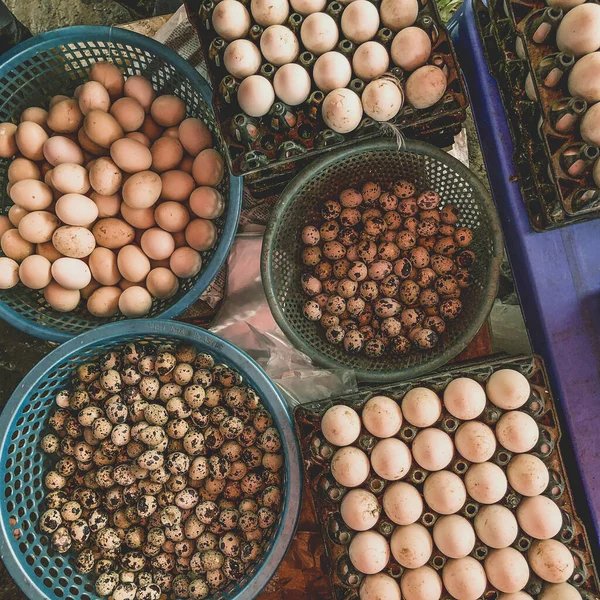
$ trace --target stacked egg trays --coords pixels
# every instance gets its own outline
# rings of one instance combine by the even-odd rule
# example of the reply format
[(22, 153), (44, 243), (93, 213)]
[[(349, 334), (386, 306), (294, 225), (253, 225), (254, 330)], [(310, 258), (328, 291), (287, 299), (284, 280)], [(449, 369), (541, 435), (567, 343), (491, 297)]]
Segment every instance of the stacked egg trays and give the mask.
[[(537, 21), (548, 7), (543, 0), (513, 0), (509, 2), (490, 0), (488, 7), (475, 3), (480, 30), (491, 72), (498, 79), (500, 92), (517, 151), (514, 159), (532, 226), (541, 231), (600, 217), (600, 191), (592, 176), (593, 160), (579, 176), (569, 175), (563, 154), (573, 148), (579, 149), (583, 144), (579, 129), (581, 114), (571, 133), (563, 133), (555, 129), (556, 118), (552, 115), (554, 106), (566, 105), (570, 97), (567, 85), (568, 69), (562, 76), (558, 85), (554, 87), (543, 86), (541, 75), (550, 70), (548, 64), (559, 52), (556, 43), (556, 25), (543, 44), (535, 44), (531, 38)], [(530, 74), (538, 100), (530, 100), (525, 91), (526, 80)]]
[[(388, 386), (367, 388), (357, 394), (334, 400), (311, 403), (297, 407), (293, 415), (303, 454), (307, 484), (318, 519), (322, 524), (326, 553), (331, 563), (330, 580), (334, 598), (348, 600), (372, 597), (367, 594), (358, 595), (365, 576), (354, 567), (349, 556), (349, 545), (357, 532), (348, 527), (341, 516), (340, 508), (341, 502), (350, 489), (366, 489), (376, 496), (381, 509), (379, 520), (372, 530), (379, 532), (389, 541), (397, 525), (388, 518), (383, 508), (383, 494), (392, 482), (384, 480), (371, 469), (367, 480), (357, 488), (348, 488), (340, 485), (331, 474), (332, 457), (339, 448), (327, 442), (321, 430), (321, 419), (328, 409), (339, 404), (349, 406), (361, 414), (363, 406), (372, 397), (385, 395), (400, 403), (405, 394), (414, 387), (428, 387), (442, 399), (444, 390), (451, 381), (460, 377), (468, 377), (485, 386), (492, 373), (501, 369), (512, 369), (524, 375), (531, 385), (531, 396), (520, 409), (535, 420), (539, 428), (539, 441), (528, 453), (541, 459), (549, 471), (549, 483), (543, 494), (555, 502), (562, 512), (563, 524), (555, 539), (566, 545), (573, 555), (575, 569), (567, 582), (578, 590), (584, 600), (597, 600), (600, 586), (586, 531), (575, 512), (573, 498), (559, 446), (560, 434), (557, 416), (543, 360), (536, 356), (473, 363), (455, 367), (421, 379)], [(410, 483), (423, 497), (423, 485), (430, 473), (419, 466), (413, 456), (411, 469), (400, 481)], [(463, 421), (454, 418), (443, 405), (441, 417), (432, 427), (444, 431), (452, 437)], [(497, 422), (505, 411), (492, 404), (488, 398), (484, 412), (476, 419), (494, 429)], [(352, 445), (370, 455), (374, 446), (379, 440), (368, 432), (363, 425), (358, 439)], [(498, 503), (514, 513), (524, 497), (508, 485), (506, 493)], [(466, 501), (457, 514), (472, 522), (484, 504), (475, 501), (467, 494)], [(454, 458), (445, 469), (463, 478), (471, 464), (455, 450)], [(496, 450), (490, 461), (505, 471), (514, 454), (504, 449), (496, 439)], [(432, 536), (433, 527), (440, 516), (423, 501), (423, 512), (416, 522), (426, 527)], [(520, 528), (512, 546), (527, 559), (527, 552), (535, 540)], [(391, 576), (400, 585), (403, 574), (408, 571), (398, 563), (390, 552), (389, 564), (380, 572)], [(530, 577), (523, 591), (536, 598), (546, 583), (529, 568)], [(440, 578), (448, 559), (435, 546), (427, 565), (437, 571)], [(402, 427), (396, 436), (410, 447), (419, 430), (403, 419)], [(491, 549), (477, 538), (470, 556), (483, 564)], [(483, 598), (496, 600), (501, 593), (488, 582)], [(440, 600), (452, 600), (453, 596), (444, 588)]]
[[(268, 114), (259, 119), (249, 117), (242, 112), (236, 99), (236, 91), (240, 81), (233, 78), (224, 67), (223, 57), (227, 42), (217, 35), (212, 25), (212, 13), (217, 3), (212, 0), (205, 0), (201, 6), (199, 16), (199, 35), (214, 91), (213, 102), (218, 121), (227, 144), (232, 172), (237, 175), (249, 175), (245, 181), (254, 192), (267, 191), (288, 181), (310, 159), (332, 147), (336, 147), (358, 140), (372, 138), (381, 133), (380, 124), (364, 115), (358, 128), (345, 136), (327, 128), (321, 116), (321, 105), (326, 95), (312, 83), (311, 93), (305, 102), (295, 107), (288, 106), (277, 99)], [(426, 31), (433, 43), (428, 63), (441, 67), (447, 75), (447, 89), (442, 99), (428, 109), (417, 110), (405, 104), (391, 123), (401, 129), (404, 135), (429, 141), (444, 146), (451, 144), (466, 117), (467, 96), (450, 37), (441, 20), (434, 0), (419, 2), (419, 14), (414, 25)], [(306, 51), (300, 40), (300, 29), (304, 18), (290, 8), (290, 15), (284, 24), (296, 34), (300, 43), (298, 63), (307, 69), (312, 78), (312, 67), (318, 56)], [(338, 24), (339, 38), (335, 51), (342, 52), (352, 63), (352, 56), (357, 46), (343, 37), (339, 24), (344, 7), (339, 1), (329, 1), (323, 12), (333, 17)], [(382, 25), (374, 40), (383, 44), (389, 52), (395, 33)], [(264, 60), (259, 73), (272, 81), (277, 68)], [(249, 39), (259, 46), (262, 29), (253, 19)], [(366, 83), (354, 75), (347, 87), (360, 95)], [(390, 71), (402, 81), (408, 76), (390, 59)], [(243, 1), (250, 13), (250, 0)], [(379, 0), (374, 0), (374, 5), (379, 6)]]

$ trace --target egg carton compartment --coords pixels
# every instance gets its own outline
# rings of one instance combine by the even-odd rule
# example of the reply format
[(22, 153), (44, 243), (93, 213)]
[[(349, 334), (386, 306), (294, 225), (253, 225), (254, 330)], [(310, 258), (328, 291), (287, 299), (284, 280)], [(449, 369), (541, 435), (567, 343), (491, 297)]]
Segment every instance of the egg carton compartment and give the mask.
[[(600, 153), (598, 148), (583, 141), (579, 132), (579, 122), (588, 106), (581, 98), (571, 98), (567, 86), (568, 75), (575, 61), (573, 55), (559, 52), (555, 42), (555, 33), (559, 20), (557, 11), (549, 10), (544, 2), (498, 1), (491, 0), (487, 9), (477, 2), (478, 23), (488, 54), (488, 60), (493, 74), (499, 81), (500, 89), (513, 132), (527, 130), (529, 137), (527, 143), (533, 158), (528, 168), (536, 171), (544, 199), (547, 219), (554, 226), (598, 217), (600, 213), (600, 190), (593, 180), (591, 171)], [(540, 26), (548, 27), (550, 32), (542, 44), (533, 43), (531, 36)], [(525, 92), (525, 82), (528, 75), (532, 76), (532, 85), (538, 101), (529, 99)], [(543, 158), (545, 162), (536, 162), (537, 158)]]
[[(365, 116), (355, 131), (345, 135), (339, 134), (326, 127), (320, 112), (325, 95), (312, 83), (311, 93), (305, 103), (293, 108), (277, 100), (268, 114), (261, 118), (252, 118), (242, 112), (236, 99), (236, 92), (240, 81), (229, 75), (223, 64), (223, 54), (227, 44), (214, 30), (211, 23), (211, 16), (216, 3), (212, 0), (201, 2), (188, 2), (189, 9), (199, 14), (195, 22), (214, 92), (213, 104), (219, 125), (228, 148), (228, 160), (234, 174), (245, 176), (245, 182), (256, 195), (268, 194), (283, 188), (288, 181), (314, 158), (335, 147), (347, 146), (357, 141), (381, 136), (386, 126)], [(467, 98), (466, 91), (449, 34), (443, 24), (434, 0), (420, 0), (419, 15), (415, 24), (427, 32), (433, 44), (429, 63), (438, 66), (446, 73), (448, 82), (446, 92), (440, 101), (429, 109), (417, 110), (405, 104), (391, 123), (402, 130), (404, 136), (424, 140), (442, 147), (450, 145), (466, 117)], [(300, 41), (299, 63), (310, 72), (317, 57), (306, 50)], [(343, 37), (340, 29), (340, 39), (335, 49), (351, 59), (357, 46)], [(331, 0), (324, 10), (339, 23), (344, 6), (335, 0)], [(395, 33), (382, 26), (375, 39), (389, 49)], [(285, 24), (298, 35), (304, 17), (292, 12)], [(263, 60), (260, 74), (272, 80), (277, 68)], [(367, 83), (355, 77), (347, 86), (360, 95)], [(253, 22), (248, 38), (258, 43), (263, 28)], [(400, 68), (394, 67), (390, 58), (390, 69), (402, 82), (406, 75)], [(250, 0), (242, 0), (249, 10)], [(375, 5), (379, 6), (379, 0), (372, 0)]]
[[(544, 363), (538, 355), (511, 358), (500, 358), (464, 363), (428, 376), (397, 384), (365, 387), (359, 393), (340, 398), (301, 405), (294, 410), (294, 420), (304, 460), (306, 484), (318, 519), (322, 524), (326, 553), (331, 564), (330, 579), (333, 596), (336, 600), (353, 600), (359, 598), (359, 587), (364, 577), (350, 562), (348, 548), (355, 532), (344, 523), (340, 513), (340, 502), (349, 489), (336, 482), (331, 473), (331, 459), (337, 447), (330, 444), (323, 436), (320, 423), (323, 415), (332, 405), (341, 404), (351, 407), (360, 414), (365, 403), (374, 395), (385, 395), (399, 401), (414, 387), (428, 387), (440, 395), (453, 378), (469, 377), (484, 385), (493, 373), (500, 369), (513, 369), (523, 374), (531, 385), (531, 396), (521, 410), (537, 421), (540, 432), (538, 443), (529, 453), (541, 459), (547, 467), (550, 475), (549, 484), (543, 494), (556, 502), (562, 511), (563, 525), (556, 538), (568, 546), (574, 556), (575, 570), (568, 582), (579, 590), (584, 600), (597, 600), (600, 596), (600, 583), (586, 530), (576, 514), (574, 500), (559, 445), (561, 435), (557, 414)], [(387, 518), (382, 506), (382, 494), (389, 484), (371, 469), (368, 479), (359, 487), (370, 491), (378, 498), (382, 514), (373, 529), (389, 539), (396, 525)], [(412, 483), (422, 495), (423, 484), (429, 473), (413, 461), (410, 471), (401, 481)], [(440, 418), (432, 427), (441, 429), (452, 436), (462, 422), (444, 409)], [(505, 411), (488, 402), (484, 411), (477, 419), (493, 428)], [(354, 445), (369, 454), (378, 440), (363, 427)], [(468, 496), (459, 514), (470, 521), (474, 519), (482, 505)], [(471, 463), (455, 452), (453, 460), (446, 468), (460, 476), (464, 475)], [(523, 498), (508, 485), (506, 493), (500, 503), (514, 512)], [(504, 470), (514, 454), (498, 445), (491, 461)], [(520, 528), (512, 547), (523, 553), (530, 549), (533, 539)], [(529, 580), (524, 590), (535, 598), (542, 590), (543, 581), (531, 570)], [(410, 445), (420, 429), (405, 422), (396, 437)], [(424, 510), (418, 522), (427, 528), (432, 527), (440, 516), (424, 502)], [(428, 565), (440, 573), (448, 559), (435, 547)], [(383, 572), (399, 581), (405, 569), (392, 557)], [(481, 562), (485, 559), (489, 550), (478, 538), (470, 556)], [(484, 600), (497, 600), (498, 592), (489, 585), (483, 596)], [(445, 589), (441, 600), (452, 600)]]

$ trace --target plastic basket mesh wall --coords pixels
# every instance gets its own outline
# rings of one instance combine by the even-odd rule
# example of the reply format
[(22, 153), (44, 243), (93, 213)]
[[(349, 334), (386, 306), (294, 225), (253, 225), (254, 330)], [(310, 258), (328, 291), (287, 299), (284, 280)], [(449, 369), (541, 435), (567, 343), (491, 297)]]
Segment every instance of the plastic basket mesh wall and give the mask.
[[(78, 365), (92, 361), (107, 352), (119, 348), (132, 341), (158, 344), (167, 342), (182, 341), (194, 344), (198, 350), (211, 353), (216, 360), (239, 370), (234, 361), (228, 355), (227, 346), (208, 337), (205, 343), (198, 343), (188, 335), (176, 333), (179, 325), (162, 321), (173, 330), (173, 335), (125, 335), (106, 338), (87, 344), (74, 356), (70, 354), (58, 359), (53, 366), (22, 399), (18, 408), (12, 415), (4, 415), (2, 421), (7, 432), (0, 459), (4, 482), (0, 511), (2, 528), (2, 556), (5, 561), (12, 556), (25, 572), (29, 581), (14, 577), (31, 600), (54, 598), (65, 600), (94, 600), (98, 597), (94, 590), (95, 575), (79, 575), (74, 568), (75, 550), (61, 556), (48, 546), (48, 537), (39, 531), (38, 520), (45, 509), (42, 502), (46, 492), (43, 485), (43, 476), (53, 462), (39, 447), (40, 439), (51, 431), (46, 422), (56, 407), (54, 399), (57, 392), (67, 387)], [(242, 590), (252, 576), (268, 563), (268, 555), (276, 542), (274, 537), (264, 552), (267, 561), (255, 564), (240, 582), (211, 596), (215, 600), (226, 600)], [(286, 435), (293, 439), (291, 423), (283, 426), (280, 414), (269, 403), (258, 382), (240, 370), (246, 384), (252, 385), (258, 392), (275, 419), (284, 440)], [(294, 471), (293, 478), (300, 484), (301, 477), (300, 464), (286, 453), (286, 472), (284, 480), (284, 503), (289, 504), (289, 468)], [(289, 534), (293, 534), (295, 517), (288, 517), (293, 520)], [(283, 509), (278, 527), (286, 526), (281, 524)]]
[[(48, 107), (49, 98), (58, 94), (72, 95), (76, 87), (88, 80), (88, 69), (97, 61), (112, 61), (127, 76), (138, 74), (150, 79), (158, 93), (176, 95), (186, 103), (186, 116), (199, 118), (209, 126), (217, 143), (217, 148), (223, 155), (225, 151), (210, 105), (186, 74), (178, 70), (160, 55), (160, 44), (154, 43), (157, 47), (156, 53), (127, 42), (133, 34), (112, 28), (104, 40), (94, 36), (95, 28), (90, 28), (90, 40), (63, 44), (69, 33), (58, 32), (46, 41), (45, 47), (20, 61), (19, 65), (0, 77), (0, 122), (19, 122), (20, 115), (25, 108), (32, 106)], [(20, 284), (11, 290), (0, 290), (0, 300), (14, 310), (23, 318), (43, 327), (48, 327), (70, 335), (76, 335), (112, 321), (127, 319), (120, 314), (110, 319), (100, 319), (89, 314), (82, 305), (69, 314), (55, 312), (44, 300), (42, 292), (30, 290)], [(154, 302), (149, 316), (158, 316), (185, 296), (206, 270), (217, 246), (203, 254), (203, 270), (193, 278), (181, 281), (177, 294), (170, 299)], [(0, 159), (0, 214), (7, 214), (12, 203), (6, 191), (9, 160)], [(227, 175), (218, 188), (225, 199), (229, 198), (229, 180)], [(215, 222), (219, 236), (223, 230), (227, 212)], [(204, 290), (195, 290), (197, 296)]]
[[(302, 340), (301, 349), (314, 358), (326, 357), (352, 369), (382, 374), (406, 370), (405, 377), (430, 370), (442, 365), (459, 352), (474, 336), (483, 323), (491, 306), (488, 300), (490, 295), (495, 296), (498, 266), (502, 251), (497, 221), (491, 201), (483, 196), (470, 181), (440, 159), (410, 151), (392, 152), (389, 148), (385, 150), (369, 150), (344, 156), (334, 163), (313, 173), (277, 220), (267, 251), (270, 255), (271, 277), (274, 289), (269, 291), (283, 313), (285, 323)], [(325, 200), (336, 198), (341, 190), (351, 187), (359, 188), (370, 179), (386, 186), (399, 178), (415, 182), (418, 189), (433, 189), (439, 192), (442, 204), (452, 203), (460, 207), (461, 217), (458, 224), (470, 227), (475, 235), (471, 248), (477, 255), (477, 261), (470, 270), (474, 277), (473, 286), (463, 290), (461, 297), (463, 308), (459, 317), (449, 323), (436, 348), (425, 352), (413, 350), (403, 357), (384, 356), (377, 358), (346, 354), (341, 346), (334, 346), (325, 340), (324, 331), (318, 322), (310, 322), (303, 317), (302, 308), (306, 298), (301, 291), (300, 278), (305, 269), (300, 259), (302, 247), (300, 232), (304, 226), (319, 221), (319, 208)]]

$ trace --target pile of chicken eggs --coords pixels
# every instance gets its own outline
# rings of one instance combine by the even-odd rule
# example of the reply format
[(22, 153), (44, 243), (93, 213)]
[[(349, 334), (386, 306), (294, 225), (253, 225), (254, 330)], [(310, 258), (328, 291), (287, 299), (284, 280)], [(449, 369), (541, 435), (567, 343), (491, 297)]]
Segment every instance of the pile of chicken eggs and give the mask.
[(50, 431), (41, 439), (42, 450), (53, 458), (43, 474), (47, 494), (38, 527), (54, 551), (62, 555), (74, 550), (74, 569), (81, 574), (94, 573), (96, 595), (114, 600), (163, 600), (170, 598), (201, 600), (242, 579), (262, 557), (277, 528), (281, 508), (284, 459), (280, 434), (257, 392), (235, 370), (187, 344), (132, 342), (74, 370), (71, 387), (57, 392), (56, 409), (49, 420)]
[[(461, 376), (449, 382), (441, 397), (427, 387), (412, 388), (399, 402), (387, 396), (376, 396), (367, 401), (360, 414), (345, 404), (334, 405), (322, 416), (321, 431), (325, 439), (337, 448), (331, 459), (331, 476), (347, 490), (340, 503), (341, 520), (354, 532), (347, 553), (354, 568), (365, 576), (360, 587), (360, 600), (440, 600), (444, 590), (455, 600), (478, 600), (490, 587), (498, 591), (500, 600), (533, 600), (525, 590), (532, 570), (545, 584), (539, 600), (580, 600), (580, 593), (567, 582), (576, 568), (570, 549), (558, 539), (564, 523), (560, 507), (544, 493), (551, 481), (547, 466), (535, 454), (540, 431), (535, 420), (521, 409), (532, 394), (528, 380), (514, 369), (500, 369), (491, 375), (485, 387), (472, 379)], [(363, 486), (370, 475), (385, 481), (384, 491), (378, 497)], [(423, 473), (422, 492), (413, 484), (403, 480), (416, 465)], [(404, 569), (399, 583), (384, 571), (393, 558)], [(362, 433), (376, 438), (369, 455), (355, 444)], [(487, 402), (500, 416), (492, 428), (482, 420)], [(408, 422), (417, 433), (408, 444), (397, 437), (402, 426)], [(451, 418), (459, 424), (452, 436), (439, 428), (440, 420)], [(388, 538), (376, 529), (381, 517), (396, 525)], [(522, 498), (514, 511), (504, 501), (510, 488)], [(442, 554), (446, 559), (440, 575), (429, 563), (434, 554)], [(511, 457), (504, 470), (493, 461), (498, 448)], [(525, 553), (515, 543), (521, 532), (533, 540)], [(469, 467), (460, 475), (450, 469), (456, 455)], [(488, 548), (483, 562), (472, 555), (476, 545)], [(424, 526), (422, 516), (431, 510), (433, 527)], [(479, 508), (470, 512), (462, 510), (468, 503)]]
[(225, 203), (218, 189), (225, 172), (222, 156), (213, 148), (213, 137), (207, 126), (198, 118), (186, 118), (186, 105), (174, 95), (157, 95), (150, 81), (138, 74), (125, 79), (121, 71), (110, 62), (98, 62), (89, 70), (89, 80), (75, 90), (74, 98), (58, 95), (50, 99), (48, 110), (33, 106), (22, 112), (19, 123), (0, 123), (0, 158), (10, 159), (7, 192), (14, 204), (5, 216), (0, 216), (0, 243), (4, 257), (0, 258), (0, 289), (9, 289), (21, 283), (32, 290), (43, 290), (44, 299), (57, 312), (75, 311), (83, 297), (92, 316), (111, 317), (119, 313), (132, 318), (148, 314), (155, 299), (164, 300), (176, 295), (181, 280), (195, 277), (202, 268), (202, 254), (217, 242), (217, 229), (212, 221), (223, 214)]
[[(418, 109), (428, 108), (439, 101), (446, 90), (447, 79), (443, 70), (436, 66), (427, 64), (432, 50), (431, 38), (423, 29), (415, 25), (420, 6), (417, 0), (382, 0), (379, 6), (368, 0), (343, 0), (344, 6), (339, 25), (326, 11), (327, 0), (265, 0), (251, 0), (250, 13), (241, 1), (223, 0), (215, 6), (212, 15), (212, 25), (215, 31), (227, 44), (223, 56), (224, 68), (238, 81), (237, 100), (242, 111), (251, 117), (261, 117), (267, 114), (277, 98), (287, 105), (298, 106), (307, 101), (313, 87), (326, 94), (322, 106), (322, 116), (326, 126), (339, 133), (349, 133), (359, 125), (364, 113), (376, 121), (388, 121), (394, 118), (402, 108), (405, 94), (409, 104)], [(382, 26), (395, 34), (390, 50), (375, 39)], [(317, 57), (311, 73), (296, 61), (304, 50)], [(303, 17), (299, 32), (300, 41), (288, 24), (288, 17), (293, 11)], [(351, 59), (336, 49), (344, 37), (357, 47)], [(399, 80), (388, 72), (394, 65), (410, 73), (403, 89)], [(263, 28), (258, 45), (247, 39), (254, 22)], [(353, 76), (367, 83), (361, 96), (348, 87)], [(272, 81), (258, 73), (265, 61), (277, 69)]]

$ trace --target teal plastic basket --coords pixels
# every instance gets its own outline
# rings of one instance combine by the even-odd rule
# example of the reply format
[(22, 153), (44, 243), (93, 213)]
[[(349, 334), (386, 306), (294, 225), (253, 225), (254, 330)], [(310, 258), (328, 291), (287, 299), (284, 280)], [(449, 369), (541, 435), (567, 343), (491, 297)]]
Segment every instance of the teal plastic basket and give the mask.
[(0, 464), (4, 486), (0, 512), (0, 555), (9, 572), (30, 600), (95, 600), (94, 575), (79, 575), (74, 568), (75, 552), (60, 555), (49, 547), (47, 537), (39, 532), (38, 521), (43, 511), (42, 502), (44, 495), (43, 474), (50, 466), (51, 460), (40, 448), (40, 439), (50, 430), (46, 423), (55, 406), (54, 396), (67, 386), (77, 365), (92, 361), (109, 351), (132, 341), (159, 343), (171, 341), (191, 343), (200, 351), (210, 353), (217, 363), (223, 363), (237, 370), (246, 382), (255, 389), (270, 412), (281, 435), (285, 460), (285, 475), (283, 487), (283, 502), (277, 532), (267, 548), (263, 560), (252, 567), (241, 581), (211, 596), (212, 600), (248, 600), (255, 597), (273, 576), (285, 554), (293, 537), (299, 516), (302, 485), (302, 466), (298, 444), (286, 403), (269, 378), (251, 358), (231, 344), (204, 330), (172, 321), (143, 319), (110, 324), (66, 342), (39, 362), (25, 378), (10, 398), (0, 418)]
[[(50, 97), (57, 94), (72, 94), (77, 86), (87, 81), (89, 68), (97, 61), (112, 61), (127, 77), (138, 73), (149, 79), (159, 93), (174, 94), (186, 103), (186, 116), (199, 118), (207, 124), (213, 134), (217, 149), (225, 156), (226, 148), (215, 121), (211, 105), (212, 90), (200, 74), (171, 49), (147, 37), (120, 28), (82, 26), (61, 29), (37, 36), (15, 47), (0, 58), (0, 122), (17, 122), (24, 109), (31, 106), (47, 106)], [(71, 313), (60, 313), (50, 308), (40, 291), (29, 290), (20, 284), (13, 289), (0, 291), (0, 317), (27, 333), (50, 341), (61, 342), (112, 321), (128, 319), (120, 314), (108, 320), (95, 317), (81, 306)], [(242, 179), (228, 174), (218, 188), (227, 202), (225, 214), (214, 222), (218, 231), (218, 242), (214, 248), (203, 253), (203, 268), (195, 278), (180, 281), (180, 287), (176, 295), (168, 300), (154, 301), (149, 317), (172, 318), (180, 314), (202, 294), (217, 274), (227, 256), (235, 235), (241, 209)], [(0, 214), (6, 214), (12, 204), (6, 191), (9, 160), (0, 159)]]

